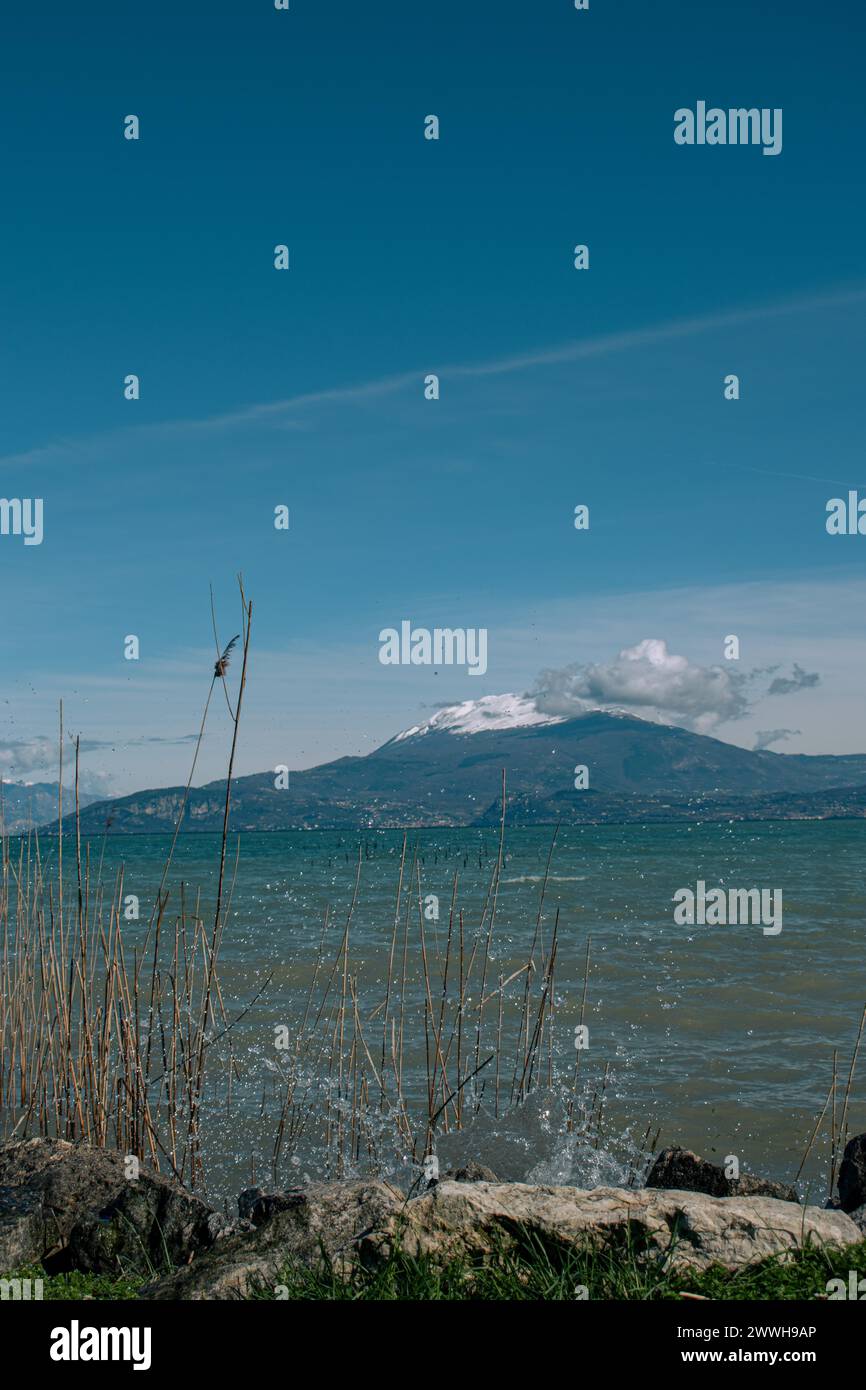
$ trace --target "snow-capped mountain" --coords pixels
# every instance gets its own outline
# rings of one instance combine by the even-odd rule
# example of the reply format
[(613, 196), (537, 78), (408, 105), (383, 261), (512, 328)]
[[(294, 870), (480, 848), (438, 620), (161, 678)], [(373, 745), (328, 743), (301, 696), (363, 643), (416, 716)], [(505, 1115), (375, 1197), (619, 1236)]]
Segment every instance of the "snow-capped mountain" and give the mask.
[[(866, 803), (866, 756), (809, 756), (747, 750), (709, 737), (614, 710), (592, 710), (577, 717), (545, 714), (530, 697), (510, 694), (464, 702), (440, 710), (363, 757), (345, 757), (309, 770), (291, 772), (288, 789), (277, 789), (271, 771), (233, 780), (231, 821), (236, 830), (263, 830), (481, 824), (498, 820), (503, 769), (505, 773), (510, 823), (656, 820), (861, 814)], [(180, 786), (139, 793), (87, 808), (81, 818), (82, 830), (93, 833), (172, 829), (184, 791)], [(222, 781), (191, 790), (184, 821), (187, 830), (215, 830), (221, 826), (226, 784)], [(588, 789), (575, 788), (576, 767), (588, 768)], [(836, 795), (835, 789), (862, 789)]]
[(539, 711), (532, 697), (511, 694), (484, 697), (440, 708), (431, 718), (399, 733), (392, 742), (396, 743), (431, 733), (446, 732), (457, 734), (472, 734), (562, 723), (565, 717), (546, 714)]

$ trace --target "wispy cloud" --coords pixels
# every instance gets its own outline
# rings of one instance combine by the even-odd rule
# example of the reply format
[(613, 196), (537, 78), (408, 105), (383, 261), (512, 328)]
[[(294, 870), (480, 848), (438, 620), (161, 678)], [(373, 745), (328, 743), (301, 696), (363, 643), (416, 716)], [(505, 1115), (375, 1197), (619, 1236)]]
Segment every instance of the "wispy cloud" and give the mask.
[[(495, 358), (484, 362), (448, 364), (437, 368), (438, 374), (453, 380), (503, 376), (584, 359), (604, 356), (695, 336), (703, 333), (748, 325), (753, 322), (804, 313), (828, 310), (866, 301), (866, 286), (857, 285), (821, 295), (806, 296), (714, 314), (692, 317), (616, 333), (569, 341), (555, 347)], [(432, 368), (426, 367), (355, 385), (302, 394), (202, 419), (179, 420), (159, 427), (169, 429), (221, 429), (258, 422), (323, 404), (352, 403), (395, 394), (418, 383), (419, 377)]]
[[(56, 774), (58, 763), (58, 739), (38, 734), (28, 738), (16, 740), (0, 740), (0, 777), (15, 779), (26, 777), (35, 772)], [(79, 751), (81, 755), (109, 750), (114, 753), (119, 748), (153, 746), (176, 746), (194, 743), (198, 736), (194, 733), (173, 736), (149, 735), (114, 741), (102, 739), (79, 738)]]
[(791, 677), (776, 677), (771, 683), (768, 693), (772, 695), (785, 695), (795, 693), (801, 690), (816, 687), (820, 682), (820, 675), (816, 673), (809, 673), (795, 662), (793, 668)]
[(75, 440), (61, 439), (3, 458), (0, 463), (7, 467), (63, 460), (80, 449), (99, 447), (130, 437), (228, 431), (235, 428), (276, 423), (285, 428), (293, 414), (300, 415), (319, 406), (360, 404), (393, 396), (418, 384), (419, 378), (432, 370), (452, 381), (499, 377), (650, 347), (765, 321), (849, 307), (866, 302), (866, 285), (860, 283), (821, 294), (792, 297), (785, 300), (650, 325), (640, 328), (568, 341), (556, 346), (472, 363), (430, 364), (390, 376), (293, 395), (274, 401), (257, 403), (207, 416), (176, 419), (113, 430)]
[(782, 728), (771, 730), (762, 730), (756, 731), (753, 747), (754, 751), (761, 751), (769, 748), (772, 744), (785, 741), (800, 734), (800, 730)]
[(57, 761), (57, 743), (43, 736), (37, 736), (20, 740), (0, 740), (0, 776), (9, 777), (22, 777), (37, 769), (42, 769)]

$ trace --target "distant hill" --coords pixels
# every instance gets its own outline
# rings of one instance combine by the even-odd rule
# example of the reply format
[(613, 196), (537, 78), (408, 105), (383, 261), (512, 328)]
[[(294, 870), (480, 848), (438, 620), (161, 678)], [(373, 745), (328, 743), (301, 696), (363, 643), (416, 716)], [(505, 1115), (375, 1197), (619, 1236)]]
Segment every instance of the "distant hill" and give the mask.
[[(497, 818), (502, 769), (506, 770), (510, 822), (521, 823), (564, 822), (863, 815), (866, 808), (866, 755), (796, 755), (748, 750), (679, 728), (615, 712), (593, 712), (571, 720), (542, 715), (528, 699), (500, 695), (447, 708), (363, 757), (345, 757), (309, 770), (291, 773), (289, 789), (276, 790), (271, 771), (234, 780), (231, 823), (235, 830), (267, 830), (484, 824)], [(182, 786), (143, 792), (86, 807), (80, 820), (86, 833), (130, 833), (172, 829), (182, 801)], [(211, 832), (221, 827), (225, 780), (191, 790), (182, 829)], [(589, 768), (589, 791), (574, 791), (574, 768), (581, 763)]]
[[(58, 783), (19, 784), (3, 781), (2, 786), (2, 827), (7, 834), (19, 833), (33, 826), (39, 826), (50, 820), (56, 820), (58, 803)], [(64, 818), (70, 810), (74, 811), (74, 792), (68, 787), (64, 787)], [(88, 806), (99, 799), (95, 796), (79, 793), (79, 802), (82, 807)]]

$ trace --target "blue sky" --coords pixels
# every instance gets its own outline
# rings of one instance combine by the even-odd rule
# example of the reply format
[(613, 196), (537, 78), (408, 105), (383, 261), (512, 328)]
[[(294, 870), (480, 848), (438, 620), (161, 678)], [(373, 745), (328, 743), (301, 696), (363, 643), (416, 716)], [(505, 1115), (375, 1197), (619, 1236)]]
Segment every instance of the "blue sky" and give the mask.
[[(863, 366), (866, 341), (861, 8), (850, 3), (659, 4), (594, 0), (584, 14), (563, 0), (421, 4), (294, 0), (287, 14), (262, 1), (175, 4), (46, 4), (6, 19), (2, 55), (3, 182), (0, 496), (44, 498), (46, 539), (37, 548), (0, 536), (0, 772), (46, 776), (27, 750), (54, 730), (61, 695), (68, 725), (93, 744), (87, 775), (118, 791), (186, 778), (185, 736), (196, 728), (212, 661), (208, 585), (214, 583), (223, 636), (238, 629), (233, 575), (241, 569), (254, 602), (254, 656), (239, 770), (304, 765), (371, 748), (443, 701), (530, 687), (541, 668), (605, 661), (650, 636), (701, 665), (719, 662), (725, 633), (745, 636), (741, 667), (800, 664), (822, 680), (790, 700), (771, 699), (717, 732), (749, 746), (758, 729), (797, 728), (788, 751), (862, 751), (864, 538), (826, 536), (825, 502), (865, 483)], [(488, 627), (487, 676), (378, 664), (378, 631), (407, 618), (424, 625)], [(784, 151), (774, 159), (755, 148), (682, 148), (673, 143), (673, 111), (697, 103), (784, 109)], [(220, 773), (227, 729), (217, 715), (200, 763), (201, 780)], [(575, 503), (591, 505), (590, 532), (573, 531)], [(423, 400), (425, 373), (441, 375), (441, 400)], [(591, 270), (573, 270), (572, 246), (590, 245)], [(126, 373), (140, 374), (141, 401), (122, 399)], [(125, 634), (141, 637), (141, 661), (123, 661)], [(726, 373), (741, 375), (741, 400), (723, 400)], [(288, 243), (292, 269), (273, 270), (273, 246)], [(122, 139), (126, 114), (141, 117), (141, 140)], [(423, 140), (426, 114), (440, 116), (441, 140)], [(292, 510), (287, 534), (272, 528), (278, 502)]]

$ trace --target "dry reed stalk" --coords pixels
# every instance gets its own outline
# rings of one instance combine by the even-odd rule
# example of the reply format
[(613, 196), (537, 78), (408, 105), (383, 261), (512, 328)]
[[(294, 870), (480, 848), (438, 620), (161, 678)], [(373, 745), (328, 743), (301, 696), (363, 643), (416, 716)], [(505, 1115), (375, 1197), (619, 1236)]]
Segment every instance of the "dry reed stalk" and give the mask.
[(831, 1093), (832, 1099), (831, 1124), (831, 1163), (829, 1181), (828, 1199), (832, 1197), (835, 1181), (837, 1149), (836, 1101), (837, 1093), (837, 1068), (838, 1050), (833, 1049)]
[(836, 1054), (834, 1050), (833, 1076), (824, 1105), (816, 1122), (794, 1179), (794, 1185), (799, 1180), (808, 1158), (835, 1091), (836, 1079), (836, 1065), (835, 1060)]
[[(400, 866), (397, 889), (395, 910), (388, 964), (382, 1028), (381, 1055), (380, 1075), (384, 1078), (389, 1009), (393, 977), (394, 960), (399, 922), (403, 880), (407, 845), (407, 835), (404, 831), (402, 844)], [(384, 1089), (381, 1098), (381, 1105), (384, 1106)]]
[[(56, 881), (45, 878), (38, 832), (19, 837), (17, 861), (12, 859), (2, 820), (0, 867), (0, 1108), (15, 1134), (35, 1124), (39, 1132), (117, 1146), (159, 1165), (161, 1155), (176, 1174), (188, 1167), (193, 1183), (202, 1173), (198, 1121), (205, 1082), (205, 1061), (210, 1044), (229, 1034), (238, 1020), (228, 1020), (217, 970), (218, 947), (225, 915), (231, 908), (238, 860), (226, 892), (226, 848), (228, 816), (224, 815), (214, 932), (209, 942), (200, 917), (188, 934), (186, 898), (181, 884), (181, 907), (166, 967), (162, 947), (168, 894), (162, 892), (182, 819), (183, 802), (148, 928), (153, 951), (124, 950), (122, 867), (107, 902), (102, 879), (105, 834), (94, 881), (90, 848), (81, 842), (80, 739), (74, 738), (74, 831), (75, 879), (68, 918), (66, 909), (65, 720), (61, 701), (59, 719)], [(245, 614), (244, 668), (236, 707), (226, 797), (228, 807), (248, 651), (251, 605), (247, 605), (240, 585)], [(229, 1037), (227, 1079), (229, 1105), (234, 1051)], [(214, 672), (224, 680), (228, 646)], [(224, 1025), (215, 1038), (207, 1035), (216, 1016)], [(163, 1069), (154, 1078), (150, 1061), (158, 1055)], [(166, 1123), (168, 1141), (164, 1144), (157, 1126)], [(150, 979), (144, 982), (145, 959), (149, 962)], [(178, 1129), (184, 1115), (186, 1134)]]
[(539, 904), (529, 955), (529, 965), (524, 984), (524, 995), (521, 1019), (521, 1031), (518, 1041), (518, 1052), (516, 1057), (511, 1087), (511, 1102), (514, 1102), (517, 1083), (517, 1070), (522, 1058), (524, 1073), (526, 1068), (526, 1056), (528, 1048), (528, 1034), (532, 981), (535, 970), (535, 953), (541, 930), (543, 907), (553, 854), (559, 829), (557, 824), (550, 845), (542, 885)]
[[(602, 1133), (602, 1126), (604, 1105), (609, 1074), (610, 1064), (608, 1060), (605, 1063), (601, 1089), (598, 1101), (598, 1114), (595, 1123), (595, 1135), (594, 1146), (597, 1151), (600, 1146)], [(595, 1111), (595, 1096), (593, 1102), (593, 1114)]]
[[(501, 803), (500, 824), (497, 857), (491, 882), (492, 896), (489, 925), (485, 941), (479, 996), (479, 1010), (476, 1028), (475, 1064), (477, 1069), (479, 1058), (485, 991), (491, 944), (494, 927), (500, 880), (504, 854), (504, 840), (506, 805), (506, 772), (503, 767), (501, 777)], [(487, 901), (482, 914), (479, 934), (483, 931)], [(470, 973), (474, 962), (475, 948), (474, 946), (469, 968)], [(491, 896), (491, 889), (488, 889), (488, 902)]]
[[(574, 1110), (577, 1097), (582, 1049), (576, 1049), (576, 1054), (573, 1072), (572, 1087), (568, 1108), (567, 1132), (572, 1133), (574, 1129)], [(584, 1021), (590, 961), (591, 937), (588, 936), (587, 941), (582, 995), (579, 1022), (579, 1027), (583, 1027)]]

